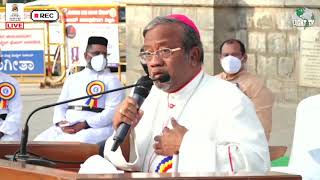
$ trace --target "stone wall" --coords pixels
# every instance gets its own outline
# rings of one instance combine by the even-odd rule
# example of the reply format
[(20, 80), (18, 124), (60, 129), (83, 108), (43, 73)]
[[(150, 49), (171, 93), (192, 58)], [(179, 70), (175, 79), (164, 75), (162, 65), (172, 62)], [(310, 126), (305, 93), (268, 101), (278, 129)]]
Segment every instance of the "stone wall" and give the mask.
[(307, 0), (302, 2), (293, 0), (272, 0), (266, 1), (260, 0), (215, 0), (214, 5), (214, 70), (215, 74), (221, 71), (219, 63), (219, 45), (227, 38), (237, 38), (243, 41), (246, 46), (248, 55), (247, 67), (250, 72), (257, 74), (274, 93), (276, 101), (273, 111), (273, 128), (270, 143), (278, 145), (280, 144), (289, 146), (288, 155), (290, 152), (294, 130), (295, 114), (297, 105), (303, 98), (320, 93), (320, 88), (303, 87), (298, 85), (299, 66), (300, 36), (300, 31), (304, 31), (292, 25), (292, 16), (297, 8), (306, 7), (313, 11), (315, 18), (315, 23), (313, 26), (320, 27), (319, 15), (320, 1)]
[[(228, 37), (238, 38), (244, 42), (247, 48), (248, 54), (248, 67), (249, 71), (258, 75), (265, 80), (266, 84), (275, 94), (277, 103), (285, 104), (292, 103), (297, 103), (302, 99), (311, 95), (319, 92), (318, 88), (298, 87), (298, 75), (299, 49), (300, 51), (299, 40), (300, 35), (298, 28), (292, 25), (292, 20), (291, 16), (295, 13), (295, 9), (299, 7), (306, 7), (311, 6), (316, 18), (319, 17), (319, 9), (317, 10), (315, 1), (309, 1), (311, 4), (307, 4), (308, 1), (304, 1), (304, 5), (297, 5), (292, 0), (264, 1), (270, 3), (264, 5), (262, 1), (219, 1), (215, 1), (214, 7), (215, 11), (214, 17), (215, 25), (214, 38), (215, 48), (214, 68), (216, 72), (221, 72), (220, 67), (218, 62), (219, 44)], [(316, 19), (314, 26), (319, 26), (320, 22)], [(319, 8), (320, 6), (320, 2), (317, 2)]]
[(299, 43), (300, 32), (297, 27), (292, 25), (292, 16), (297, 8), (304, 7), (310, 8), (316, 17), (314, 26), (319, 26), (320, 22), (318, 19), (320, 12), (320, 1), (308, 0), (303, 1), (293, 0), (205, 0), (194, 2), (191, 0), (172, 0), (164, 4), (154, 0), (127, 0), (126, 14), (127, 20), (127, 69), (127, 78), (130, 83), (134, 82), (140, 75), (142, 71), (137, 56), (143, 41), (142, 34), (143, 27), (154, 17), (160, 15), (165, 15), (171, 13), (183, 13), (191, 17), (199, 27), (205, 50), (205, 69), (208, 74), (216, 74), (222, 71), (219, 62), (219, 46), (226, 38), (237, 38), (243, 41), (246, 46), (248, 54), (248, 62), (247, 66), (249, 71), (258, 75), (273, 92), (275, 96), (276, 102), (273, 111), (273, 127), (270, 144), (279, 145), (286, 145), (290, 148), (287, 152), (289, 155), (292, 142), (295, 118), (295, 113), (297, 105), (302, 99), (320, 92), (320, 88), (302, 87), (298, 85), (299, 59), (300, 41)]

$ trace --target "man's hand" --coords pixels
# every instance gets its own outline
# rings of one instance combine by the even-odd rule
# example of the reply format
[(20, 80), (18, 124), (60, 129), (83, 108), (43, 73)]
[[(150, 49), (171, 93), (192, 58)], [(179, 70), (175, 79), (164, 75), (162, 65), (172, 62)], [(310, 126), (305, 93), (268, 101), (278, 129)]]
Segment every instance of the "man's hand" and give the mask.
[(171, 121), (173, 129), (170, 129), (166, 127), (164, 128), (161, 136), (155, 136), (154, 138), (155, 142), (153, 146), (154, 149), (156, 154), (166, 156), (171, 156), (179, 152), (180, 147), (183, 137), (187, 131), (187, 129), (183, 126), (179, 125), (175, 119), (173, 118), (172, 117)]
[[(73, 134), (74, 134), (84, 129), (85, 129), (89, 128), (88, 124), (84, 121), (85, 122), (80, 122), (73, 124), (75, 125), (60, 127), (64, 133)], [(64, 126), (62, 125), (67, 123), (66, 122), (62, 122), (64, 121), (61, 122), (57, 125), (61, 125)], [(61, 123), (63, 124), (60, 124)]]
[(114, 129), (117, 129), (119, 125), (123, 122), (128, 124), (132, 126), (130, 127), (135, 127), (141, 118), (143, 114), (143, 111), (139, 110), (138, 111), (138, 106), (134, 99), (130, 97), (127, 97), (121, 104), (117, 109), (114, 116), (113, 121), (113, 125)]
[(69, 125), (69, 122), (65, 120), (63, 120), (61, 121), (57, 123), (56, 122), (56, 126), (60, 127), (64, 127)]

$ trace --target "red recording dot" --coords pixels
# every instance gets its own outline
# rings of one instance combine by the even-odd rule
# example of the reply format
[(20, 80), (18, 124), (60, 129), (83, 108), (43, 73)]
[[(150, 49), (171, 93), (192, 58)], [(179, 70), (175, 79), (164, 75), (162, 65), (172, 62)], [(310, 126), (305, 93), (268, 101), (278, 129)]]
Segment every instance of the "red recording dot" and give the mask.
[(34, 14), (34, 17), (37, 18), (39, 17), (39, 14)]

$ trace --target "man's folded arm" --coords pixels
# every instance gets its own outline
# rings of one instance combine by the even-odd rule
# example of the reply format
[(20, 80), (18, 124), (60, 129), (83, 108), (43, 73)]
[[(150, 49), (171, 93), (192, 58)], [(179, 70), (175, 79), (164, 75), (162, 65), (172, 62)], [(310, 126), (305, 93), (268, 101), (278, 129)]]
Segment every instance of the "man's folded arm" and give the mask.
[[(62, 104), (54, 107), (53, 122), (54, 125), (56, 125), (60, 122), (66, 120), (66, 118), (65, 114), (67, 110), (68, 106), (67, 102), (66, 104)], [(58, 102), (64, 101), (68, 99), (69, 94), (68, 93), (69, 85), (70, 81), (69, 78), (67, 78), (62, 88), (60, 95), (58, 99)]]

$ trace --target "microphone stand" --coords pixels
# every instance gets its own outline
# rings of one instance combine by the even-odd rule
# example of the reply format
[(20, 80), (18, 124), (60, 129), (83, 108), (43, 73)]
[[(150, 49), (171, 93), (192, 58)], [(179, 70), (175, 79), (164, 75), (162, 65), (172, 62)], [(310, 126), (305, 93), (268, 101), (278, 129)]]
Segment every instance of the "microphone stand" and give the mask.
[(36, 112), (40, 110), (59, 105), (64, 104), (75, 101), (96, 96), (126, 89), (131, 88), (136, 86), (140, 86), (148, 84), (152, 84), (154, 80), (149, 80), (151, 81), (146, 81), (127, 86), (106, 91), (94, 94), (81, 97), (68, 100), (42, 106), (37, 108), (30, 113), (25, 123), (24, 127), (22, 131), (22, 135), (19, 150), (16, 151), (14, 155), (6, 155), (5, 157), (10, 160), (15, 161), (21, 161), (25, 162), (29, 164), (41, 165), (42, 166), (54, 167), (55, 163), (44, 158), (38, 157), (27, 152), (27, 144), (28, 140), (29, 128), (28, 123), (32, 115)]

